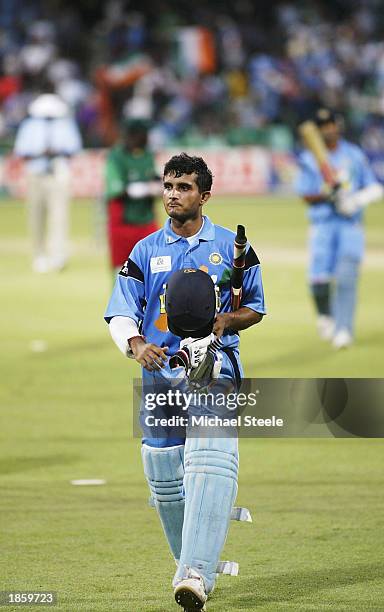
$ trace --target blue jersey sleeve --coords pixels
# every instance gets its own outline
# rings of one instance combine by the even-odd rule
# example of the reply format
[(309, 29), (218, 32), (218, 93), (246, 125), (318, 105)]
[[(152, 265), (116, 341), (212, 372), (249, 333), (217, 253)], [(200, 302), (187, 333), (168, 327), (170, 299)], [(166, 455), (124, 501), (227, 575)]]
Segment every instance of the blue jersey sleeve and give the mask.
[(358, 161), (358, 189), (364, 188), (378, 181), (376, 178), (371, 167), (368, 159), (361, 149), (357, 149)]
[(263, 285), (260, 264), (256, 254), (251, 246), (250, 246), (247, 251), (243, 281), (243, 285), (241, 306), (245, 306), (261, 314), (266, 314)]
[(138, 324), (143, 320), (145, 304), (145, 294), (144, 275), (136, 247), (135, 246), (129, 258), (124, 264), (117, 277), (111, 297), (104, 316), (105, 319), (108, 323), (115, 316), (124, 316), (132, 318)]

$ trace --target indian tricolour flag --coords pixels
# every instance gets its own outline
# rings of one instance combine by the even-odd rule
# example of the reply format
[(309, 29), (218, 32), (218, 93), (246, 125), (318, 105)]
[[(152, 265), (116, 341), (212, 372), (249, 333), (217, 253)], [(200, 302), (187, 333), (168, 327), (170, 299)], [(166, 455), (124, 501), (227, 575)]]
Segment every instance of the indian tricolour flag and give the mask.
[(213, 73), (216, 68), (216, 60), (215, 43), (213, 35), (209, 29), (199, 26), (193, 26), (189, 27), (182, 27), (178, 29), (176, 33), (177, 51), (177, 60), (178, 70), (183, 74), (206, 74)]

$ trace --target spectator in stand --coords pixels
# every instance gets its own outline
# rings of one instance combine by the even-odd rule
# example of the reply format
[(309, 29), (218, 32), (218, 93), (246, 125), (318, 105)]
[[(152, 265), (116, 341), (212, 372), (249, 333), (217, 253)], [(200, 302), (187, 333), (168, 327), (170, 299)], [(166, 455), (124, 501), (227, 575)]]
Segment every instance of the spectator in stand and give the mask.
[[(2, 82), (0, 106), (2, 134), (6, 138), (11, 135), (34, 94), (37, 80), (45, 76), (55, 83), (57, 93), (74, 109), (86, 142), (91, 146), (112, 146), (118, 136), (118, 127), (131, 101), (145, 103), (156, 126), (154, 138), (161, 147), (173, 144), (180, 146), (192, 140), (195, 146), (207, 143), (207, 113), (217, 118), (213, 142), (226, 131), (241, 128), (249, 145), (267, 142), (276, 125), (286, 124), (292, 128), (302, 116), (312, 114), (318, 106), (331, 106), (347, 116), (350, 135), (361, 142), (375, 117), (379, 119), (376, 137), (383, 138), (384, 92), (384, 23), (381, 16), (379, 3), (346, 3), (348, 10), (343, 12), (337, 4), (321, 2), (306, 6), (291, 2), (275, 3), (223, 3), (218, 13), (201, 0), (195, 1), (193, 19), (182, 3), (173, 3), (163, 0), (155, 11), (150, 2), (143, 2), (137, 12), (123, 2), (93, 3), (92, 9), (68, 7), (60, 0), (54, 21), (48, 3), (9, 2), (0, 8), (0, 62), (5, 74), (16, 78)], [(211, 37), (210, 48), (216, 52), (209, 69), (200, 64), (209, 57), (206, 44)], [(209, 94), (208, 108), (204, 94), (207, 89)]]

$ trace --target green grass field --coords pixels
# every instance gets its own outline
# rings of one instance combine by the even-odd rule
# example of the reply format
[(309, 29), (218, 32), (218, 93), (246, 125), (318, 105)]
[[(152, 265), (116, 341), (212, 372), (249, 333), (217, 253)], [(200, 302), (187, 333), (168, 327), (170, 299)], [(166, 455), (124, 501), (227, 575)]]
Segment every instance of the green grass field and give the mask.
[[(59, 601), (56, 610), (151, 612), (177, 611), (170, 584), (174, 569), (154, 510), (147, 507), (148, 491), (142, 475), (138, 440), (131, 435), (131, 379), (139, 374), (133, 361), (124, 360), (111, 341), (101, 317), (112, 285), (105, 250), (95, 231), (96, 221), (92, 202), (77, 202), (73, 208), (73, 256), (70, 267), (59, 275), (37, 276), (30, 271), (24, 207), (19, 202), (0, 202), (1, 330), (2, 347), (0, 456), (0, 590), (57, 590)], [(222, 558), (238, 560), (241, 574), (236, 578), (222, 577), (207, 610), (211, 612), (230, 612), (240, 610), (328, 610), (345, 611), (384, 610), (383, 441), (371, 439), (262, 439), (241, 441), (240, 485), (238, 503), (252, 509), (254, 524), (233, 524)], [(383, 307), (384, 287), (383, 204), (371, 207), (367, 217), (367, 256), (361, 278), (356, 345), (348, 352), (336, 352), (316, 338), (315, 318), (305, 285), (306, 249), (306, 223), (301, 205), (296, 200), (283, 198), (212, 198), (206, 211), (214, 221), (233, 228), (239, 222), (245, 223), (250, 238), (262, 262), (268, 313), (262, 324), (242, 334), (243, 363), (248, 377), (383, 377), (384, 365)], [(73, 487), (68, 481), (78, 478), (106, 478), (106, 487)], [(36, 340), (45, 343), (46, 351), (35, 352)]]

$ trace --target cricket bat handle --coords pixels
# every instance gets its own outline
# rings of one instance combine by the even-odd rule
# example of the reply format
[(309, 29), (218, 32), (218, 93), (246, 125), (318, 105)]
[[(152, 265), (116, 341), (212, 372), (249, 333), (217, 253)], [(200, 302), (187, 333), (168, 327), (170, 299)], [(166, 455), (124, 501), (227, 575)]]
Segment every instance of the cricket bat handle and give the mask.
[(247, 240), (245, 232), (245, 228), (242, 224), (237, 226), (237, 231), (234, 243), (234, 252), (231, 279), (231, 303), (232, 311), (236, 310), (240, 307), (242, 294), (243, 274), (244, 274)]

